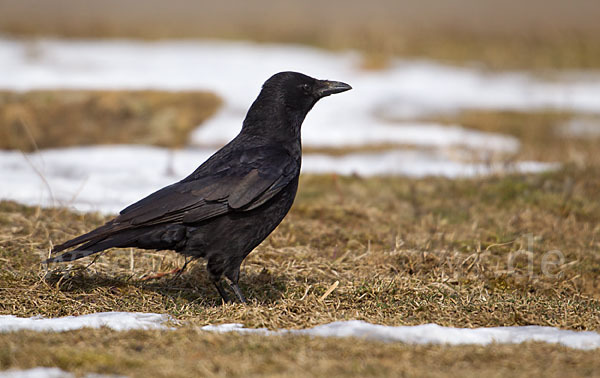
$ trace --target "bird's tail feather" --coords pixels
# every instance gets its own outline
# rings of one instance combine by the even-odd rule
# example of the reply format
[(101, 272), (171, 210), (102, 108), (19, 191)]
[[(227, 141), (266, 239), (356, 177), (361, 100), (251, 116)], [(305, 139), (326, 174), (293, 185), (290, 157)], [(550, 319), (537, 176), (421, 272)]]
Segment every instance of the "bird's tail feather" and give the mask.
[(89, 249), (91, 250), (85, 250), (75, 249), (75, 250), (64, 253), (58, 256), (53, 257), (46, 260), (43, 263), (64, 262), (71, 261), (85, 257), (98, 252), (101, 250)]
[(74, 247), (83, 243), (90, 242), (96, 243), (100, 241), (110, 234), (114, 232), (120, 230), (111, 222), (109, 222), (87, 233), (74, 238), (64, 243), (54, 246), (51, 253), (55, 253), (60, 252), (69, 248)]
[[(91, 238), (85, 238), (80, 242), (74, 245), (80, 244), (84, 241), (88, 242), (71, 251), (66, 252), (58, 256), (52, 257), (44, 261), (44, 263), (63, 262), (76, 260), (113, 247), (125, 247), (131, 240), (131, 236), (126, 234), (119, 234), (115, 235), (110, 235), (106, 237), (101, 236), (91, 240), (88, 240)], [(59, 250), (65, 249), (63, 247)], [(68, 242), (64, 244), (70, 243)]]

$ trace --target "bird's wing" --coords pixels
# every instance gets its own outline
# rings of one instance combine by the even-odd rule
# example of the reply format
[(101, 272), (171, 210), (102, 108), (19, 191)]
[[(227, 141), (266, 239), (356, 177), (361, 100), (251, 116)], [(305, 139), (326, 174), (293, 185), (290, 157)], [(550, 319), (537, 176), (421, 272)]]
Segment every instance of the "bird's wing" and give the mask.
[(54, 247), (53, 253), (87, 242), (97, 242), (115, 233), (128, 229), (166, 223), (193, 224), (234, 211), (246, 211), (254, 209), (265, 203), (291, 182), (299, 172), (299, 162), (293, 159), (284, 149), (264, 147), (229, 153), (225, 156), (213, 156), (217, 159), (210, 159), (184, 180), (161, 189), (124, 209), (118, 216), (104, 225), (85, 234)]
[(190, 176), (180, 182), (164, 188), (143, 199), (123, 210), (115, 220), (116, 223), (128, 223), (133, 226), (143, 226), (164, 223), (196, 223), (233, 211), (244, 211), (253, 209), (265, 203), (291, 182), (299, 170), (299, 165), (285, 150), (278, 148), (254, 148), (229, 157), (227, 164), (212, 168), (210, 173)]

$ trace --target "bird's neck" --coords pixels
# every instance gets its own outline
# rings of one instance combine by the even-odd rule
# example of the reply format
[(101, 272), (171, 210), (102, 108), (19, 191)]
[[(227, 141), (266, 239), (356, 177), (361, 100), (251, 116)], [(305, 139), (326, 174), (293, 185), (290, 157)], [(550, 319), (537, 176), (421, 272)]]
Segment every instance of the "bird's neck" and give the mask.
[(275, 143), (292, 142), (296, 142), (300, 143), (300, 134), (301, 126), (306, 116), (306, 112), (298, 111), (291, 109), (280, 103), (275, 104), (265, 101), (260, 101), (256, 100), (252, 105), (247, 114), (242, 127), (242, 133), (250, 134), (261, 139), (265, 139)]

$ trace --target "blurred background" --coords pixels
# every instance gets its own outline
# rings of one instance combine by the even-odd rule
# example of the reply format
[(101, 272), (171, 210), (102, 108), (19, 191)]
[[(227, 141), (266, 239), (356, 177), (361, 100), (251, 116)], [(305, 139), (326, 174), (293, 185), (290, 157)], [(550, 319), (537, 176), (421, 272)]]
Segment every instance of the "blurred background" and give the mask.
[(553, 68), (570, 67), (583, 68), (598, 67), (600, 60), (600, 2), (592, 0), (508, 0), (504, 1), (484, 0), (402, 0), (375, 0), (367, 3), (357, 0), (307, 1), (276, 1), (256, 0), (251, 2), (228, 0), (216, 2), (187, 0), (162, 1), (158, 0), (109, 0), (100, 2), (88, 0), (1, 0), (0, 5), (0, 31), (14, 35), (101, 38), (221, 38), (306, 44), (335, 49), (355, 48), (372, 55), (375, 61), (390, 55), (429, 57), (457, 63), (467, 60), (476, 60), (496, 68)]
[[(111, 0), (102, 1), (74, 0), (0, 0), (0, 146), (5, 152), (0, 169), (13, 185), (4, 187), (0, 196), (28, 203), (39, 203), (41, 192), (54, 192), (42, 202), (68, 201), (78, 208), (114, 211), (140, 195), (184, 175), (237, 133), (245, 113), (264, 81), (275, 72), (292, 69), (316, 76), (349, 82), (355, 90), (323, 101), (312, 111), (303, 130), (305, 172), (374, 175), (470, 177), (508, 172), (539, 172), (567, 164), (586, 166), (597, 164), (597, 146), (600, 131), (600, 1), (512, 0), (395, 1), (391, 0), (273, 1)], [(88, 161), (72, 156), (131, 156), (133, 145), (155, 148), (134, 153), (167, 168), (158, 180), (147, 179), (148, 187), (125, 196), (119, 187), (110, 205), (95, 203), (99, 187), (107, 198), (109, 189), (123, 181), (113, 173), (130, 160), (132, 170), (145, 163), (121, 157), (112, 171), (83, 164)], [(29, 194), (20, 189), (41, 173), (44, 178)], [(20, 152), (34, 153), (25, 160)], [(63, 172), (82, 172), (70, 177)]]

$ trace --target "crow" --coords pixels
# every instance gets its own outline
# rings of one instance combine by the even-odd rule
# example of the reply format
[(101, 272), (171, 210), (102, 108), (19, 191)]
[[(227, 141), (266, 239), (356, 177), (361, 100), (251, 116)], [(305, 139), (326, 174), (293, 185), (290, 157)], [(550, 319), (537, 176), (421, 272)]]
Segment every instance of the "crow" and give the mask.
[(173, 250), (193, 259), (205, 258), (210, 279), (224, 301), (229, 303), (229, 297), (221, 284), (222, 276), (226, 277), (232, 291), (240, 302), (248, 303), (238, 285), (241, 264), (245, 257), (267, 237), (281, 222), (291, 207), (297, 191), (301, 164), (301, 126), (307, 114), (320, 98), (349, 90), (351, 86), (341, 82), (316, 79), (297, 72), (281, 72), (272, 76), (264, 83), (258, 96), (251, 106), (243, 122), (241, 132), (231, 141), (215, 153), (186, 178), (155, 192), (122, 210), (119, 215), (98, 228), (54, 247), (52, 253), (75, 248), (60, 255), (47, 259), (44, 263), (71, 261), (115, 247), (120, 248), (131, 247), (156, 250)]

